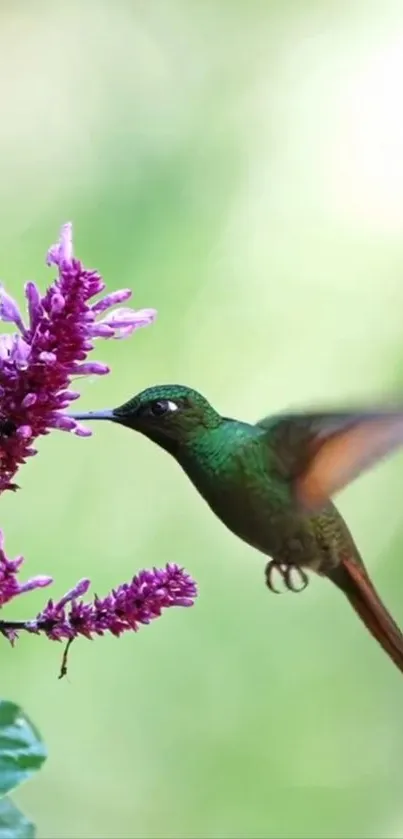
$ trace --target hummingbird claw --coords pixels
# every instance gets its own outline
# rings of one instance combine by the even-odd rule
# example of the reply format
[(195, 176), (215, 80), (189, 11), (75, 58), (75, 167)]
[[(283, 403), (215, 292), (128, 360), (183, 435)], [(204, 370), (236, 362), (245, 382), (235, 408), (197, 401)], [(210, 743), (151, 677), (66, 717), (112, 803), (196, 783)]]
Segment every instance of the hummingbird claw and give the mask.
[(282, 593), (280, 589), (276, 588), (273, 582), (273, 576), (274, 572), (278, 572), (283, 580), (284, 579), (283, 572), (280, 566), (273, 559), (266, 565), (265, 572), (266, 584), (269, 589), (272, 593), (278, 594)]
[[(278, 573), (283, 581), (286, 589), (295, 593), (298, 593), (302, 591), (307, 587), (309, 580), (305, 571), (298, 566), (282, 564), (275, 561), (276, 560), (271, 560), (266, 566), (265, 571), (266, 585), (272, 592), (278, 594), (283, 593), (273, 584), (273, 576), (274, 572)], [(296, 573), (298, 579), (293, 578)]]
[[(283, 578), (287, 589), (295, 593), (298, 593), (302, 591), (307, 587), (309, 580), (307, 575), (305, 571), (299, 567), (290, 565), (286, 568)], [(300, 584), (298, 587), (298, 581), (292, 578), (294, 573), (298, 576)]]

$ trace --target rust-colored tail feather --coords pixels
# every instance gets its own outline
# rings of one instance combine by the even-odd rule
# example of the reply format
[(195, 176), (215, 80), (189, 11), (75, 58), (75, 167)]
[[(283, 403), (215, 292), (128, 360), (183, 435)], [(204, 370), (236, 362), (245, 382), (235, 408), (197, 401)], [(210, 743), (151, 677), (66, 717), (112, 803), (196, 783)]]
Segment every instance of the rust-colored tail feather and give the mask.
[(376, 591), (363, 565), (358, 564), (356, 560), (345, 559), (339, 566), (327, 575), (344, 593), (370, 632), (394, 662), (401, 672), (403, 672), (403, 634), (383, 604)]

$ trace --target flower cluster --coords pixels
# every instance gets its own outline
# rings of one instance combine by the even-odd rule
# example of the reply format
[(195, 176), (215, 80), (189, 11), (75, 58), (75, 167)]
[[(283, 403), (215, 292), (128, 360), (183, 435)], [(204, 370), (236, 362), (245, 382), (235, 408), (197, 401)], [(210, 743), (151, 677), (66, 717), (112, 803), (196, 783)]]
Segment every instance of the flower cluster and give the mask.
[[(58, 276), (43, 296), (33, 282), (26, 284), (27, 317), (25, 321), (16, 302), (0, 287), (0, 320), (14, 324), (19, 332), (0, 335), (0, 492), (16, 488), (13, 479), (20, 465), (37, 452), (32, 445), (34, 439), (54, 429), (70, 431), (81, 437), (92, 434), (64, 411), (81, 394), (70, 389), (71, 381), (78, 376), (107, 374), (108, 366), (96, 361), (88, 362), (87, 357), (96, 338), (125, 338), (135, 330), (154, 321), (156, 313), (153, 309), (112, 308), (127, 301), (131, 295), (130, 289), (116, 291), (94, 300), (106, 286), (97, 271), (87, 269), (73, 255), (71, 223), (62, 227), (59, 242), (48, 250), (47, 263), (58, 268)], [(67, 640), (68, 646), (79, 634), (88, 638), (108, 632), (118, 637), (127, 630), (135, 631), (161, 614), (162, 610), (174, 606), (191, 607), (197, 594), (195, 583), (183, 569), (169, 564), (164, 568), (141, 571), (128, 583), (120, 585), (103, 599), (96, 597), (91, 603), (81, 600), (91, 584), (88, 579), (82, 580), (59, 601), (50, 600), (34, 620), (22, 621), (0, 620), (0, 632), (13, 643), (21, 631), (44, 634), (52, 640)], [(21, 583), (18, 578), (24, 558), (8, 559), (4, 551), (3, 535), (0, 530), (0, 607), (22, 593), (45, 587), (54, 582), (50, 576), (38, 576)], [(66, 672), (66, 651), (60, 675)]]
[(19, 595), (36, 589), (45, 587), (49, 585), (53, 582), (52, 578), (48, 576), (40, 576), (34, 577), (23, 583), (18, 580), (18, 574), (24, 561), (23, 557), (19, 556), (12, 560), (8, 559), (4, 551), (4, 538), (3, 533), (0, 529), (0, 607), (4, 606), (5, 604)]
[(140, 625), (148, 624), (161, 615), (163, 609), (175, 606), (188, 607), (192, 605), (197, 593), (196, 585), (185, 570), (174, 564), (168, 564), (162, 569), (143, 570), (133, 577), (131, 581), (120, 585), (104, 598), (96, 597), (90, 604), (78, 599), (89, 590), (90, 580), (83, 579), (57, 603), (50, 600), (34, 621), (29, 622), (25, 627), (30, 631), (43, 632), (52, 640), (70, 639), (82, 634), (88, 638), (108, 632), (118, 637), (127, 630), (137, 631)]
[[(95, 635), (103, 635), (108, 632), (117, 637), (129, 630), (135, 631), (160, 616), (163, 610), (174, 606), (185, 607), (192, 606), (197, 594), (196, 584), (183, 569), (174, 564), (167, 564), (165, 568), (140, 571), (130, 582), (121, 584), (104, 598), (95, 597), (91, 603), (81, 600), (90, 587), (90, 579), (83, 579), (57, 602), (50, 599), (35, 619), (23, 621), (0, 620), (0, 632), (14, 643), (21, 631), (38, 634), (42, 633), (52, 640), (66, 640), (70, 642), (80, 635), (90, 639)], [(44, 587), (52, 583), (52, 578), (39, 576), (22, 583), (17, 578), (23, 562), (22, 556), (10, 561), (5, 555), (3, 534), (0, 530), (0, 606), (24, 592)]]
[(137, 329), (153, 322), (156, 316), (155, 309), (111, 308), (128, 300), (132, 294), (130, 289), (119, 290), (93, 301), (94, 297), (104, 290), (105, 284), (97, 271), (87, 269), (73, 256), (72, 225), (68, 223), (62, 227), (59, 243), (50, 248), (47, 255), (47, 263), (58, 267), (58, 276), (43, 296), (33, 282), (26, 283), (27, 319), (26, 323), (17, 303), (0, 287), (0, 320), (14, 323), (18, 330), (14, 335), (4, 334), (0, 336), (0, 491), (16, 488), (12, 480), (20, 464), (37, 452), (32, 446), (34, 439), (54, 428), (70, 431), (82, 436), (88, 436), (92, 433), (63, 412), (80, 394), (76, 391), (69, 389), (72, 379), (81, 376), (107, 374), (110, 368), (99, 362), (86, 360), (96, 338), (125, 338)]

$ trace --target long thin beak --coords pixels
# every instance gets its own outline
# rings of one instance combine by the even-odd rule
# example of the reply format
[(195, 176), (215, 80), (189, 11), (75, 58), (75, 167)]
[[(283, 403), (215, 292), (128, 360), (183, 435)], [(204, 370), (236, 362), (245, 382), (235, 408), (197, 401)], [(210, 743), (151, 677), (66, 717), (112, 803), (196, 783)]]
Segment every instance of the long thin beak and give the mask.
[(112, 409), (104, 409), (102, 410), (79, 413), (69, 414), (72, 419), (79, 421), (106, 420), (114, 421), (116, 419), (114, 413)]

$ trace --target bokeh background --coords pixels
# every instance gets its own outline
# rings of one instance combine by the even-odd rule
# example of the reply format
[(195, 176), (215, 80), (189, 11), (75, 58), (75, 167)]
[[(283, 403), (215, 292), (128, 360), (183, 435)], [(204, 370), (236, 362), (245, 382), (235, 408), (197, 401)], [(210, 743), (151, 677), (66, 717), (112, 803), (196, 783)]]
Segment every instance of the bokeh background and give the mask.
[[(223, 413), (249, 419), (290, 407), (380, 400), (402, 394), (403, 380), (403, 5), (389, 0), (214, 1), (166, 0), (30, 2), (0, 6), (0, 274), (8, 289), (22, 301), (22, 281), (34, 278), (45, 286), (53, 277), (43, 259), (63, 220), (73, 219), (77, 255), (102, 272), (110, 289), (131, 285), (136, 305), (158, 307), (159, 321), (127, 342), (100, 343), (95, 357), (113, 365), (110, 378), (83, 382), (82, 408), (114, 406), (149, 383), (179, 381), (201, 389)], [(263, 584), (264, 559), (222, 528), (170, 458), (124, 429), (99, 426), (90, 440), (57, 433), (40, 441), (40, 453), (20, 473), (21, 492), (2, 498), (1, 520), (9, 553), (25, 553), (28, 572), (54, 574), (56, 596), (87, 574), (100, 595), (142, 567), (174, 561), (184, 564), (200, 583), (200, 597), (194, 610), (174, 610), (136, 636), (77, 643), (73, 646), (68, 680), (57, 681), (61, 647), (40, 638), (22, 638), (16, 650), (1, 645), (2, 696), (20, 702), (44, 735), (51, 753), (43, 772), (15, 796), (20, 806), (37, 822), (39, 839), (138, 839), (218, 839), (403, 837), (403, 684), (401, 675), (377, 648), (339, 593), (315, 578), (302, 596), (272, 597)], [(403, 458), (400, 454), (348, 488), (338, 499), (383, 597), (403, 625)], [(32, 616), (42, 601), (33, 595), (12, 612)]]

